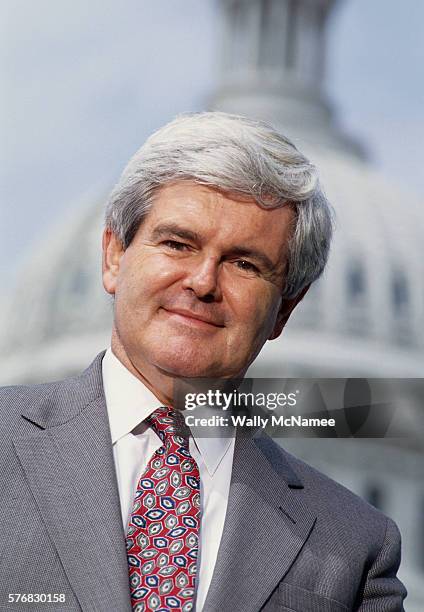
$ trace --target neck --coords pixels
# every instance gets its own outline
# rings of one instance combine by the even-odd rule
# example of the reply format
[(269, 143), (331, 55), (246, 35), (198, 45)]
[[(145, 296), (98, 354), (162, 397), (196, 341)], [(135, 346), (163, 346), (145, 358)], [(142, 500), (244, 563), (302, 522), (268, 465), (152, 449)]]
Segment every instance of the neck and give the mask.
[(141, 367), (132, 360), (125, 350), (121, 342), (114, 325), (112, 330), (111, 347), (113, 353), (117, 359), (153, 393), (164, 406), (173, 406), (173, 400), (174, 378), (160, 371), (152, 366), (145, 364)]

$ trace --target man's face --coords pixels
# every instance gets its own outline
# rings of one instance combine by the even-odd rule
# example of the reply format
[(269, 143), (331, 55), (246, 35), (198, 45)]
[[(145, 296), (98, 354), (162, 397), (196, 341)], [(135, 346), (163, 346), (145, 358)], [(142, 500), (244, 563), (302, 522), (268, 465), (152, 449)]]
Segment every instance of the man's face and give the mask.
[(115, 330), (127, 357), (139, 372), (152, 367), (166, 374), (187, 377), (229, 377), (243, 374), (267, 340), (278, 336), (288, 315), (281, 297), (285, 274), (285, 255), (293, 224), (294, 213), (290, 207), (268, 210), (261, 209), (253, 200), (244, 199), (193, 183), (180, 181), (164, 186), (157, 192), (155, 202), (125, 252), (114, 235), (106, 231), (104, 241), (104, 284), (107, 291), (115, 296)]

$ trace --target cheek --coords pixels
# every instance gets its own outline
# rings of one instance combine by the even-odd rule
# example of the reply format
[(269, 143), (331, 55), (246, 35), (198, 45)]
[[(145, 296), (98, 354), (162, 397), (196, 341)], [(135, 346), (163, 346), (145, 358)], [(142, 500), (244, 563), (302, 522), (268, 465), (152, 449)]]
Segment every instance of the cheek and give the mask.
[(146, 301), (171, 285), (178, 277), (178, 270), (174, 263), (162, 255), (159, 254), (155, 255), (150, 255), (131, 261), (129, 265), (124, 266), (118, 278), (117, 290), (133, 299)]
[(271, 284), (260, 280), (252, 280), (251, 283), (246, 282), (241, 286), (234, 285), (226, 294), (226, 298), (233, 316), (235, 324), (239, 328), (239, 332), (245, 335), (262, 337), (262, 333), (267, 337), (272, 329), (277, 315), (280, 301), (277, 291)]

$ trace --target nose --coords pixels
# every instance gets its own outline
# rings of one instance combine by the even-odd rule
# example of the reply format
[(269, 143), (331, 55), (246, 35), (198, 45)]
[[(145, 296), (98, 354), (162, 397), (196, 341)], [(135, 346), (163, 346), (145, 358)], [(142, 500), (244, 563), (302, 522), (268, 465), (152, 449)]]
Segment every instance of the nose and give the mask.
[(195, 262), (193, 261), (183, 281), (183, 288), (191, 291), (195, 294), (197, 298), (203, 301), (212, 302), (221, 300), (221, 292), (219, 280), (219, 261), (212, 257), (204, 257)]

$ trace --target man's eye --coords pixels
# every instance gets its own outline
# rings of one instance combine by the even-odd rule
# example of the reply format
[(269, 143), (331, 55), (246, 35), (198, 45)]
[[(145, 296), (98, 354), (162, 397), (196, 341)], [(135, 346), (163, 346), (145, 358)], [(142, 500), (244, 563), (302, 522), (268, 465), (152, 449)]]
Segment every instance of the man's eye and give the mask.
[(257, 273), (258, 271), (257, 267), (255, 265), (248, 261), (244, 260), (238, 260), (235, 262), (238, 268), (244, 271)]
[(174, 250), (181, 251), (186, 250), (184, 249), (188, 248), (186, 244), (178, 241), (172, 240), (167, 240), (162, 243), (163, 244)]

